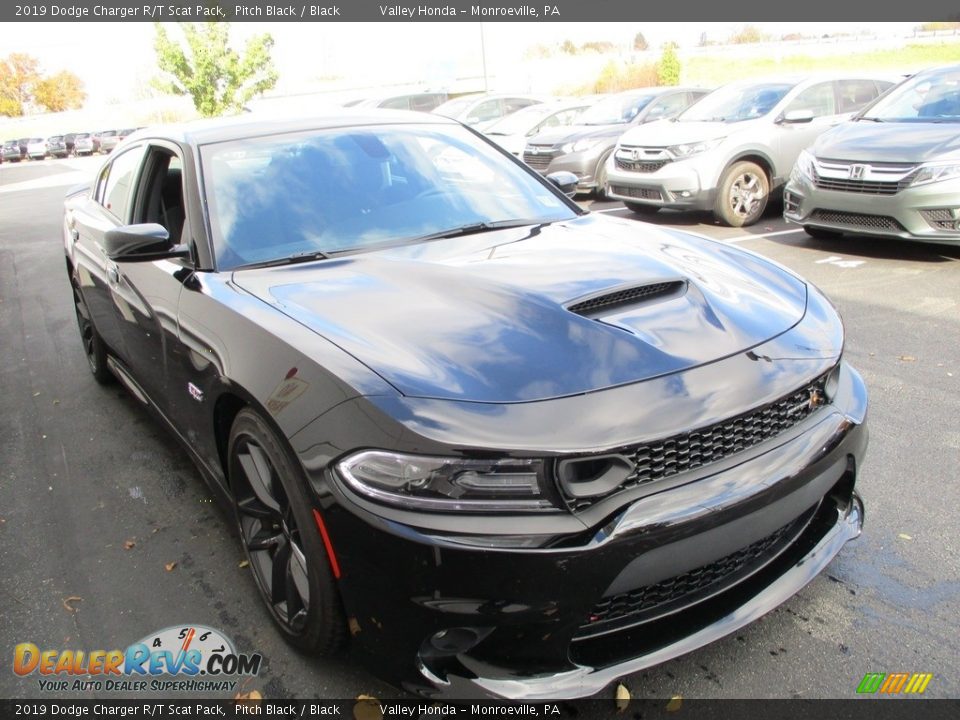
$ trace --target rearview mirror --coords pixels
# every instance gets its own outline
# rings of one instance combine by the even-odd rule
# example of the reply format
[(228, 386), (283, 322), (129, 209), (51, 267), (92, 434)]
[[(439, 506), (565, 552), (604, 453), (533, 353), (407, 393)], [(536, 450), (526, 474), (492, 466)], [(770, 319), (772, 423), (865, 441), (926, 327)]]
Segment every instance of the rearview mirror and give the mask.
[(117, 261), (147, 261), (177, 257), (189, 257), (189, 248), (184, 245), (172, 245), (166, 228), (156, 223), (148, 223), (123, 226), (107, 231), (104, 235), (104, 249), (109, 259)]
[(549, 181), (568, 197), (571, 198), (576, 194), (578, 179), (574, 173), (567, 171), (557, 171), (547, 175), (546, 178)]
[(796, 123), (804, 123), (811, 122), (814, 118), (814, 112), (808, 109), (799, 109), (785, 112), (782, 117), (782, 122), (791, 124)]

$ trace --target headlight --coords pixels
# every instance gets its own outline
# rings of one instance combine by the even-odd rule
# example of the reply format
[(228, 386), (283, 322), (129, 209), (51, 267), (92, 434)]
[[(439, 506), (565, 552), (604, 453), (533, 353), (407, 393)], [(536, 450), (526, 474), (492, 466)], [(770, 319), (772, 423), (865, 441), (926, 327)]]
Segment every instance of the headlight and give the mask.
[(543, 463), (539, 460), (524, 459), (480, 460), (408, 455), (384, 451), (363, 451), (348, 457), (337, 464), (338, 473), (354, 491), (373, 500), (410, 509), (441, 511), (514, 512), (550, 509), (555, 506), (542, 494)]
[(815, 160), (813, 155), (807, 150), (802, 150), (798, 157), (791, 174), (794, 179), (805, 178), (812, 181), (815, 179)]
[(570, 143), (563, 144), (560, 149), (564, 154), (568, 154), (572, 152), (584, 152), (594, 147), (603, 141), (602, 139), (586, 138)]
[(947, 164), (932, 164), (921, 166), (912, 179), (910, 185), (914, 186), (952, 179), (960, 178), (960, 163), (949, 163)]
[(677, 158), (681, 159), (689, 157), (711, 150), (719, 145), (726, 137), (720, 137), (709, 140), (681, 144), (672, 146), (668, 146), (667, 150)]

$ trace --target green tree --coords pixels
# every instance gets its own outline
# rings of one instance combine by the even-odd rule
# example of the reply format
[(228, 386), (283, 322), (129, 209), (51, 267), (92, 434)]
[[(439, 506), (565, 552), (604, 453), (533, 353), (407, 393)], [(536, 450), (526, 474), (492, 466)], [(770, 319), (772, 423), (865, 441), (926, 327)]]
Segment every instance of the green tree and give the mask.
[(656, 65), (656, 72), (659, 86), (675, 86), (679, 84), (680, 76), (680, 62), (676, 52), (677, 45), (673, 42), (669, 42), (664, 44), (661, 56)]
[(174, 94), (191, 96), (197, 110), (204, 118), (241, 110), (250, 99), (274, 87), (278, 78), (270, 53), (273, 46), (273, 38), (268, 34), (258, 35), (248, 40), (242, 56), (229, 46), (229, 23), (210, 22), (206, 23), (179, 23), (187, 47), (171, 39), (163, 25), (155, 24), (155, 48), (158, 66), (165, 76), (157, 81), (158, 89)]
[(59, 112), (82, 107), (86, 97), (82, 80), (72, 72), (64, 70), (56, 74), (37, 81), (34, 88), (34, 102), (50, 112)]
[(641, 32), (637, 32), (634, 38), (633, 45), (634, 50), (639, 51), (645, 51), (649, 49), (648, 43), (643, 33)]
[(39, 63), (36, 58), (24, 53), (13, 53), (0, 62), (0, 115), (13, 116), (22, 116), (27, 112), (28, 106), (33, 99), (35, 86), (40, 79)]

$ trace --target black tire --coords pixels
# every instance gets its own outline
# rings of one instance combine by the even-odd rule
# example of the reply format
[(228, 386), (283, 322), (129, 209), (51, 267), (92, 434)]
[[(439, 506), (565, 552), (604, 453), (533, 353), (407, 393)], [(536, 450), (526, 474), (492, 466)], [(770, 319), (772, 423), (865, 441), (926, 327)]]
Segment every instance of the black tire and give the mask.
[(107, 349), (105, 344), (96, 329), (75, 277), (71, 281), (78, 327), (85, 355), (93, 377), (99, 384), (108, 385), (112, 383), (114, 378), (107, 365)]
[(813, 226), (804, 225), (803, 230), (811, 237), (815, 239), (826, 240), (833, 240), (842, 237), (843, 233), (841, 232)]
[(629, 201), (622, 201), (625, 207), (632, 212), (642, 215), (653, 215), (660, 211), (660, 206), (633, 202)]
[(741, 161), (733, 164), (725, 170), (718, 186), (714, 209), (715, 218), (730, 227), (742, 227), (751, 225), (758, 221), (766, 208), (769, 198), (769, 180), (764, 170), (757, 164), (747, 161)]
[(253, 410), (247, 408), (240, 411), (232, 426), (228, 449), (228, 471), (235, 502), (236, 516), (240, 535), (253, 577), (270, 614), (288, 642), (303, 651), (318, 655), (328, 655), (343, 645), (346, 635), (346, 622), (328, 557), (316, 524), (303, 473), (270, 426)]

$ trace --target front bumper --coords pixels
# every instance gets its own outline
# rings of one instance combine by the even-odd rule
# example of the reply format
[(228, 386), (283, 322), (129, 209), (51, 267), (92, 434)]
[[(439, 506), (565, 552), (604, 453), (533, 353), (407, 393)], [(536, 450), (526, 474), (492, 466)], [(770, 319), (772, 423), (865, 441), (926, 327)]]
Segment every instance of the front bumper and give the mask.
[(951, 180), (905, 189), (890, 195), (878, 195), (820, 189), (805, 177), (795, 174), (784, 189), (784, 218), (789, 222), (841, 232), (848, 232), (927, 242), (960, 245), (960, 180)]
[(701, 171), (695, 161), (685, 160), (672, 161), (653, 172), (636, 172), (619, 169), (612, 157), (607, 164), (607, 196), (613, 199), (658, 207), (682, 210), (709, 210), (713, 208), (716, 191), (716, 182)]
[[(582, 517), (579, 531), (565, 524), (566, 532), (541, 548), (510, 548), (453, 531), (428, 530), (384, 516), (345, 492), (332, 477), (329, 486), (337, 502), (324, 510), (343, 573), (341, 591), (357, 649), (368, 666), (383, 677), (421, 695), (446, 697), (567, 698), (591, 696), (619, 677), (691, 651), (748, 624), (789, 598), (825, 567), (846, 541), (859, 535), (864, 511), (853, 487), (867, 441), (865, 425), (866, 391), (858, 374), (844, 364), (836, 399), (792, 430), (733, 456), (732, 460), (692, 472), (597, 519)], [(596, 608), (641, 589), (662, 586), (724, 563), (774, 536), (768, 557), (713, 588), (708, 587), (659, 613), (626, 616), (626, 620), (594, 630)], [(549, 533), (550, 519), (515, 518), (516, 532)]]

